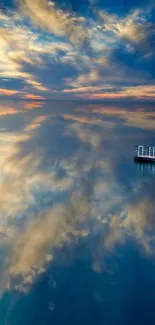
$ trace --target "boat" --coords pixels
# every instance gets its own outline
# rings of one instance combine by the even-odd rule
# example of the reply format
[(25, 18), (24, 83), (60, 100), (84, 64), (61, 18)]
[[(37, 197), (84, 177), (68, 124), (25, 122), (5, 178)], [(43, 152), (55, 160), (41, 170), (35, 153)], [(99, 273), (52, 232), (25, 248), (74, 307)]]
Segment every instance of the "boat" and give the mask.
[(148, 163), (147, 162), (151, 163), (155, 163), (155, 147), (148, 147), (146, 150), (145, 147), (143, 145), (140, 145), (136, 146), (136, 147), (134, 159), (137, 162), (141, 162), (146, 163), (144, 162)]

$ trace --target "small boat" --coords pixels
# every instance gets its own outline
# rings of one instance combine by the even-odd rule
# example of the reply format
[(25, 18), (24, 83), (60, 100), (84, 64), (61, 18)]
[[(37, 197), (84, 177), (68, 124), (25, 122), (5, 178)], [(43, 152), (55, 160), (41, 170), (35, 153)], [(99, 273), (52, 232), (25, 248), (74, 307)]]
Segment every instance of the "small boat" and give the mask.
[(144, 162), (155, 163), (155, 147), (148, 147), (146, 150), (144, 146), (140, 145), (136, 146), (136, 147), (134, 159), (135, 161), (140, 162)]

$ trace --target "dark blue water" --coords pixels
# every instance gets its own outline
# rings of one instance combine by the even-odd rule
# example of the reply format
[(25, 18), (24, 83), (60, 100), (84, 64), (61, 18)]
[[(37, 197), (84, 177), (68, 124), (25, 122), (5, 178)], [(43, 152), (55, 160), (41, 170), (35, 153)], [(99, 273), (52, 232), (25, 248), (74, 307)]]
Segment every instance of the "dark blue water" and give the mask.
[[(155, 205), (154, 200), (155, 166), (147, 164), (135, 164), (133, 158), (134, 144), (140, 144), (154, 146), (155, 142), (154, 122), (155, 112), (152, 107), (133, 106), (132, 111), (125, 107), (71, 102), (50, 102), (46, 103), (14, 102), (9, 101), (2, 103), (0, 110), (0, 165), (1, 169), (0, 186), (1, 191), (0, 206), (0, 260), (1, 264), (0, 275), (0, 324), (8, 325), (91, 324), (125, 325), (134, 324), (155, 324), (154, 306), (155, 302), (155, 258), (154, 254), (155, 238)], [(12, 115), (9, 110), (10, 106), (17, 111)]]

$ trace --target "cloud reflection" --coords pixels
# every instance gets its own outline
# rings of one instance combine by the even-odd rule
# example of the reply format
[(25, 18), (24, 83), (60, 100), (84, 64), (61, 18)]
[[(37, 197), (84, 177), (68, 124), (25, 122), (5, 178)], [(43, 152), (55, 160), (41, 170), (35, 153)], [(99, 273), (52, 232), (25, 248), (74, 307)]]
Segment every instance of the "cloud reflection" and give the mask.
[[(1, 135), (0, 141), (5, 140), (7, 154), (1, 160), (1, 173), (0, 187), (1, 191), (0, 206), (0, 243), (1, 247), (6, 253), (6, 259), (4, 263), (4, 269), (1, 275), (2, 288), (9, 287), (14, 290), (27, 292), (43, 271), (44, 273), (56, 256), (56, 251), (64, 246), (73, 249), (83, 239), (87, 250), (91, 250), (92, 262), (92, 267), (94, 271), (102, 272), (105, 268), (105, 257), (129, 240), (135, 242), (145, 254), (153, 255), (154, 237), (153, 233), (154, 227), (154, 207), (152, 191), (154, 180), (150, 181), (147, 186), (143, 181), (139, 183), (132, 175), (124, 185), (121, 175), (123, 171), (121, 151), (126, 158), (127, 167), (130, 168), (129, 157), (129, 147), (133, 148), (133, 139), (131, 135), (135, 128), (135, 120), (127, 119), (127, 111), (115, 108), (101, 109), (100, 119), (95, 117), (99, 110), (98, 106), (92, 107), (89, 112), (81, 106), (68, 113), (66, 108), (64, 114), (59, 114), (57, 107), (48, 115), (33, 116), (29, 115), (29, 121), (21, 131), (10, 134)], [(141, 121), (141, 113), (144, 119), (153, 113), (146, 113), (137, 109), (136, 120)], [(126, 132), (125, 147), (120, 131), (125, 127)], [(26, 110), (26, 114), (35, 114), (35, 110)], [(109, 129), (108, 118), (113, 120)], [(122, 114), (123, 118), (118, 121), (117, 116)], [(110, 148), (113, 142), (114, 149)], [(142, 132), (140, 127), (137, 132)]]

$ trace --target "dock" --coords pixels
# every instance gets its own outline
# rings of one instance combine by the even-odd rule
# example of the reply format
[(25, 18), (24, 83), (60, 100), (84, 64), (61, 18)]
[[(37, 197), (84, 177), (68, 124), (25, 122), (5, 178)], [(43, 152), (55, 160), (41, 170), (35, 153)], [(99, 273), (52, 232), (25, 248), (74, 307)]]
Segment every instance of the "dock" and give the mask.
[(148, 147), (146, 150), (144, 146), (140, 145), (136, 146), (135, 154), (134, 159), (134, 160), (138, 162), (149, 163), (147, 162), (151, 163), (155, 163), (155, 147)]

